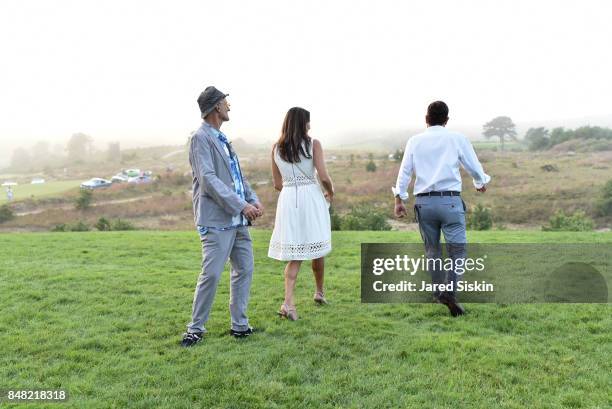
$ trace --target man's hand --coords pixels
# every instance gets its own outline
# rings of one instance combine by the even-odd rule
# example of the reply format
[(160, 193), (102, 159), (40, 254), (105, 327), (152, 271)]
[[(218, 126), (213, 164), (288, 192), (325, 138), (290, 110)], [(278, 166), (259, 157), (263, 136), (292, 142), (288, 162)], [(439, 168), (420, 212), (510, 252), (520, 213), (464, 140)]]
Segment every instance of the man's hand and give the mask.
[(242, 212), (247, 218), (250, 222), (256, 219), (260, 214), (258, 208), (250, 204), (248, 204), (243, 208)]
[(264, 208), (262, 204), (259, 202), (257, 202), (253, 205), (257, 208), (258, 212), (259, 212), (258, 217), (260, 217), (262, 216), (264, 212)]
[(486, 192), (487, 188), (486, 190), (486, 185), (484, 185), (480, 188), (475, 189), (479, 192), (483, 193)]
[(403, 203), (399, 197), (396, 197), (395, 202), (395, 207), (394, 211), (397, 218), (402, 218), (407, 215), (407, 211), (406, 208)]

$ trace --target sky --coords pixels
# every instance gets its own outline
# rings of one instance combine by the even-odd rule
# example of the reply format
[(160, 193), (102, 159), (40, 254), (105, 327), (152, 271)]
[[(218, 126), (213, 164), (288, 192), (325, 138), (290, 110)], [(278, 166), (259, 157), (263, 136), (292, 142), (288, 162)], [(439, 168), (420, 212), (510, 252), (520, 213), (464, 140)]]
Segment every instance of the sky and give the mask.
[(378, 134), (386, 130), (421, 128), (427, 104), (442, 98), (450, 107), (451, 126), (478, 126), (498, 115), (509, 115), (516, 123), (612, 115), (609, 102), (612, 91), (612, 55), (610, 51), (612, 3), (608, 1), (489, 0), (385, 1), (328, 0), (292, 1), (127, 1), (1, 0), (0, 15), (0, 162), (16, 147), (29, 147), (40, 140), (63, 145), (72, 133), (83, 132), (92, 136), (101, 149), (110, 141), (120, 141), (124, 147), (140, 145), (182, 144), (201, 121), (195, 99), (208, 84), (230, 94), (231, 120), (222, 127), (231, 139), (239, 137), (259, 142), (276, 140), (287, 109), (299, 105), (311, 111), (311, 134), (326, 144), (353, 132)]

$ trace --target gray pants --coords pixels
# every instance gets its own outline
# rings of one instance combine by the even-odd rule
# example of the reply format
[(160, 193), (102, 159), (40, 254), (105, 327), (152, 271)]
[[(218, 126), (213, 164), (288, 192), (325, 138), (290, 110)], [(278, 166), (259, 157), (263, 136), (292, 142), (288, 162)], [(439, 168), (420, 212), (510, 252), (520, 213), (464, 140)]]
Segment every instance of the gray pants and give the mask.
[[(465, 206), (460, 196), (422, 196), (415, 199), (415, 213), (421, 235), (425, 245), (426, 258), (439, 260), (442, 256), (442, 247), (440, 243), (441, 231), (445, 236), (448, 257), (455, 260), (466, 257), (467, 240), (466, 235)], [(453, 281), (453, 289), (456, 290), (457, 284), (457, 275), (454, 270), (448, 271), (434, 267), (431, 271), (433, 284), (448, 284)], [(439, 292), (435, 291), (433, 296), (440, 296)]]
[(248, 304), (254, 266), (251, 238), (247, 226), (234, 229), (224, 230), (213, 229), (199, 230), (202, 244), (202, 270), (195, 289), (192, 310), (192, 319), (187, 328), (187, 332), (206, 332), (204, 325), (208, 319), (220, 277), (228, 257), (231, 261), (230, 282), (230, 295), (229, 306), (231, 317), (231, 329), (238, 331), (248, 330), (249, 325), (246, 313)]

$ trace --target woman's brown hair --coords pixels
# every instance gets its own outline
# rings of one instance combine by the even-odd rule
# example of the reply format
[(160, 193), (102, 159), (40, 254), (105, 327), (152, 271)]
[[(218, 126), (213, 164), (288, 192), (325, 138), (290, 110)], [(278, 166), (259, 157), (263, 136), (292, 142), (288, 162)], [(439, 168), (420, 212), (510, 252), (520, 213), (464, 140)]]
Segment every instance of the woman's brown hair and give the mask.
[(307, 125), (310, 121), (310, 112), (300, 107), (293, 107), (287, 112), (282, 126), (281, 135), (277, 143), (278, 152), (280, 156), (284, 161), (292, 163), (300, 162), (300, 154), (307, 158), (312, 158), (310, 151), (311, 139), (308, 135)]

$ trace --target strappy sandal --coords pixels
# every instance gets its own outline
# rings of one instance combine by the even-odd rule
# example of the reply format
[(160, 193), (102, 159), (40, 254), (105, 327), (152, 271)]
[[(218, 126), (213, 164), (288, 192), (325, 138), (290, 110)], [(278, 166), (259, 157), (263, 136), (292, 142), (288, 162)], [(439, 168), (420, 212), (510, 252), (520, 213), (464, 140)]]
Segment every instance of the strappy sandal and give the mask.
[(295, 306), (291, 307), (290, 307), (286, 304), (282, 304), (279, 311), (277, 313), (280, 317), (290, 319), (288, 320), (294, 321), (298, 319), (297, 311), (296, 310)]
[(327, 300), (326, 300), (323, 292), (315, 292), (314, 296), (313, 298), (314, 302), (319, 304), (324, 305), (328, 304)]

